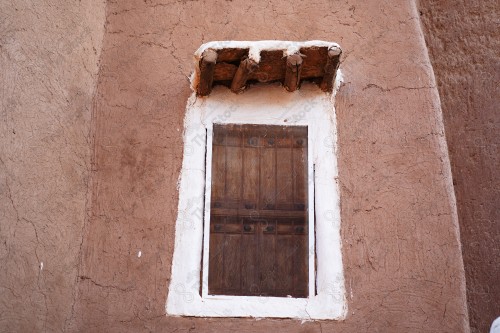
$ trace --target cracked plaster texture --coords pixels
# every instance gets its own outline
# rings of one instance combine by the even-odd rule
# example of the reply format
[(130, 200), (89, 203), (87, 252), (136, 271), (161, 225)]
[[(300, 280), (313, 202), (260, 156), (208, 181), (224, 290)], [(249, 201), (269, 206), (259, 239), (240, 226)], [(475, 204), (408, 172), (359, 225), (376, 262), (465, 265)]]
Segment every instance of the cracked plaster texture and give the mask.
[[(439, 99), (415, 3), (409, 0), (397, 3), (356, 1), (176, 1), (160, 3), (151, 1), (84, 1), (74, 4), (59, 1), (34, 5), (27, 2), (2, 3), (1, 64), (2, 68), (1, 184), (0, 264), (5, 268), (0, 274), (0, 329), (8, 331), (132, 331), (267, 332), (332, 332), (387, 331), (468, 332), (464, 277), (454, 195)], [(210, 40), (274, 40), (324, 40), (340, 42), (344, 51), (341, 66), (345, 82), (338, 91), (335, 107), (337, 111), (343, 256), (349, 311), (345, 321), (318, 321), (186, 318), (165, 316), (164, 311), (171, 266), (177, 210), (177, 183), (182, 161), (184, 107), (191, 92), (189, 83), (194, 50)]]

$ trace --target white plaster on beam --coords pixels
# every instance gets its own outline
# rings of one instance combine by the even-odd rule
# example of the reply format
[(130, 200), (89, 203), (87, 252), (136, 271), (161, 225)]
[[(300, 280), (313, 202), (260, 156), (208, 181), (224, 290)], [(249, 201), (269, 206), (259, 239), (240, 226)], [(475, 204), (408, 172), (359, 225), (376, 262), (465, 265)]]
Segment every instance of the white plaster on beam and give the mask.
[(243, 49), (249, 49), (249, 58), (258, 63), (260, 62), (260, 53), (264, 51), (283, 50), (283, 57), (285, 57), (298, 53), (301, 48), (318, 47), (328, 47), (329, 49), (338, 50), (339, 54), (341, 50), (340, 44), (318, 40), (300, 42), (296, 41), (266, 40), (261, 41), (214, 41), (206, 43), (200, 46), (194, 54), (194, 64), (195, 70), (191, 77), (191, 87), (193, 91), (195, 91), (199, 81), (199, 63), (201, 56), (205, 50), (210, 49), (218, 50), (230, 48)]

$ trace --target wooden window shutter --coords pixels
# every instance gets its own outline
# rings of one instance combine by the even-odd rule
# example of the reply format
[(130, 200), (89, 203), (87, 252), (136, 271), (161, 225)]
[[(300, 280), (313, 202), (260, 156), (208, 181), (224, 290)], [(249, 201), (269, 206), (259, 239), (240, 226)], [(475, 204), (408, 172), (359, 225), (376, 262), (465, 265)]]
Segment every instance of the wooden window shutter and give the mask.
[(308, 141), (307, 126), (295, 126), (214, 124), (213, 131), (212, 161), (208, 290), (209, 294), (216, 295), (277, 296), (308, 297), (308, 177), (307, 173)]

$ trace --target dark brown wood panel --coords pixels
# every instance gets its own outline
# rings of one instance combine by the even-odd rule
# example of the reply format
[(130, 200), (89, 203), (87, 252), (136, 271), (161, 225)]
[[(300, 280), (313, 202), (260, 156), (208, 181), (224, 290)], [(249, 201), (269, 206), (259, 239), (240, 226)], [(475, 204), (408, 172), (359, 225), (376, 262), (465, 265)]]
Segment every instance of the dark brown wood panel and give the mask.
[(280, 170), (277, 174), (276, 204), (276, 208), (279, 210), (293, 210), (293, 186), (292, 147), (287, 147), (285, 148), (276, 148), (277, 170)]
[(224, 257), (224, 266), (223, 283), (225, 292), (232, 294), (238, 294), (241, 290), (241, 274), (240, 265), (242, 264), (241, 259), (241, 234), (240, 233), (236, 234), (226, 234), (227, 246), (225, 250)]
[(261, 152), (260, 179), (260, 188), (261, 192), (259, 205), (259, 209), (273, 210), (275, 209), (276, 193), (276, 161), (275, 150), (271, 148), (261, 148)]
[(308, 269), (308, 263), (307, 238), (302, 235), (296, 234), (294, 237), (294, 243), (292, 252), (294, 265), (292, 274), (293, 278), (294, 292), (296, 297), (306, 297), (308, 293), (307, 292), (307, 278), (305, 279), (303, 278), (303, 274), (307, 275)]
[(284, 234), (278, 234), (277, 238), (276, 261), (276, 274), (280, 277), (280, 281), (276, 287), (276, 296), (287, 297), (290, 290), (293, 290), (293, 266), (294, 254), (289, 250), (293, 248), (293, 236), (287, 233)]
[[(223, 292), (223, 270), (224, 240), (224, 234), (217, 232), (210, 232), (209, 255), (209, 271), (208, 278), (209, 292), (216, 294)], [(223, 218), (217, 218), (213, 217), (211, 223), (211, 227), (216, 230), (219, 229), (217, 226), (223, 224)]]
[(256, 241), (258, 233), (257, 232), (258, 227), (256, 221), (250, 217), (242, 219), (243, 226), (241, 248), (242, 261), (241, 270), (241, 295), (259, 295), (258, 268), (259, 259), (258, 256), (259, 253), (258, 248), (259, 244)]
[(230, 208), (238, 208), (240, 200), (240, 192), (242, 188), (243, 169), (242, 156), (242, 151), (240, 147), (228, 146), (226, 148), (226, 177), (225, 198), (225, 202), (224, 206)]
[(324, 68), (327, 62), (328, 48), (326, 47), (311, 47), (309, 48), (301, 48), (299, 53), (304, 55), (301, 75), (303, 79), (304, 78), (322, 77), (324, 74)]
[(213, 80), (216, 81), (227, 81), (231, 82), (231, 81), (235, 74), (238, 68), (238, 66), (228, 63), (223, 62), (215, 64), (215, 67), (213, 76)]
[(225, 196), (226, 173), (225, 156), (225, 146), (214, 144), (212, 150), (212, 159), (213, 163), (211, 179), (211, 187), (212, 205), (214, 208), (218, 207), (222, 208)]
[(243, 207), (240, 208), (247, 209), (256, 209), (257, 207), (259, 192), (259, 152), (258, 148), (246, 145), (246, 146), (242, 148), (243, 152), (243, 166), (244, 170), (243, 175), (243, 199), (242, 201)]
[(261, 51), (260, 56), (259, 69), (251, 74), (249, 78), (262, 82), (267, 82), (279, 80), (283, 80), (285, 76), (286, 66), (286, 58), (285, 58), (282, 50), (278, 50), (276, 51)]
[(249, 49), (247, 48), (225, 48), (217, 51), (218, 55), (217, 60), (219, 62), (238, 62), (243, 58), (247, 56), (248, 56)]
[(213, 133), (211, 213), (209, 261), (209, 294), (291, 297), (307, 297), (308, 293), (307, 182), (307, 127), (290, 126), (215, 124)]

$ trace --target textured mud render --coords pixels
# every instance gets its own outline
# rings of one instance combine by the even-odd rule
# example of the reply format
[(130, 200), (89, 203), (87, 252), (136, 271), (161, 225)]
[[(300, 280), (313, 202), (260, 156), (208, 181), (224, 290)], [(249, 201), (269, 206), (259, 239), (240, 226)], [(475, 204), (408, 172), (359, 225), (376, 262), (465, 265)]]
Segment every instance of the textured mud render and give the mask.
[(498, 16), (500, 12), (500, 3), (494, 0), (464, 1), (420, 0), (420, 13), (426, 35), (426, 39), (440, 93), (445, 126), (449, 149), (457, 202), (467, 286), (467, 292), (471, 331), (476, 332), (487, 332), (494, 318), (500, 315), (500, 197), (498, 191), (500, 187), (500, 116), (499, 107), (500, 93), (499, 89), (500, 73), (500, 33), (498, 29)]
[[(2, 40), (1, 199), (0, 250), (0, 331), (83, 331), (308, 332), (412, 331), (463, 332), (468, 330), (464, 278), (454, 197), (438, 96), (414, 1), (385, 2), (377, 1), (201, 1), (108, 1), (104, 20), (101, 2), (82, 1), (74, 3), (46, 4), (2, 3)], [(349, 311), (345, 321), (302, 322), (294, 320), (215, 319), (167, 317), (164, 312), (172, 258), (177, 202), (177, 183), (182, 160), (184, 107), (190, 94), (189, 77), (192, 70), (192, 54), (202, 43), (213, 40), (336, 40), (345, 49), (341, 67), (346, 81), (337, 94), (339, 173), (341, 193), (343, 256)], [(91, 109), (102, 25), (106, 23), (91, 127)], [(91, 160), (92, 134), (95, 130), (94, 156)], [(90, 207), (90, 217), (85, 220), (85, 207)], [(92, 169), (92, 179), (87, 189), (87, 179)]]
[(0, 332), (56, 332), (69, 328), (76, 297), (75, 288), (86, 213), (90, 170), (92, 98), (96, 88), (98, 68), (104, 30), (104, 2), (85, 0), (74, 2), (63, 1), (39, 2), (18, 0), (0, 2), (0, 266)]

